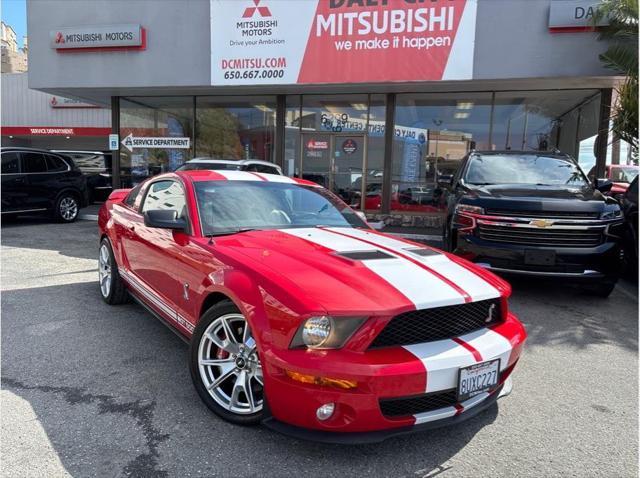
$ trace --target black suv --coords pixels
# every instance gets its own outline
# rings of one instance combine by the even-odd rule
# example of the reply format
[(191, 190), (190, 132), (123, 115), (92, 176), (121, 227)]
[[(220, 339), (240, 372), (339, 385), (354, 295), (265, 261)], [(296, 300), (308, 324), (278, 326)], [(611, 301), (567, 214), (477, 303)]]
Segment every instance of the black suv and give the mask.
[(78, 218), (79, 209), (87, 205), (87, 189), (86, 178), (69, 157), (61, 154), (56, 154), (46, 150), (11, 147), (0, 148), (2, 189), (1, 196), (1, 212), (4, 217), (27, 213), (48, 213), (61, 222), (72, 222)]
[(622, 213), (617, 201), (604, 195), (611, 187), (610, 180), (597, 180), (592, 185), (576, 162), (566, 155), (543, 152), (490, 151), (486, 152), (474, 151), (467, 156), (452, 179), (444, 234), (445, 246), (451, 251), (497, 273), (549, 277), (580, 282), (592, 293), (605, 297), (611, 293), (620, 274), (621, 266), (619, 240), (624, 230)]
[(53, 150), (51, 151), (55, 153), (70, 157), (79, 170), (86, 176), (89, 199), (89, 203), (105, 201), (113, 190), (112, 185), (112, 176), (111, 172), (112, 166), (112, 154), (100, 151)]

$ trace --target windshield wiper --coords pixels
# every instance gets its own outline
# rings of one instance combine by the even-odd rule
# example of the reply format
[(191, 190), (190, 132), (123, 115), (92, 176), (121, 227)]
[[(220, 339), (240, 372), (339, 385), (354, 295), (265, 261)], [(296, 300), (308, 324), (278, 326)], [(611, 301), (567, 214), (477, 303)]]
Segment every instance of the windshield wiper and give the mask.
[(258, 230), (259, 229), (253, 228), (234, 228), (236, 229), (231, 229), (220, 231), (211, 232), (211, 233), (205, 235), (205, 237), (209, 238), (211, 243), (212, 238), (214, 237), (230, 235)]

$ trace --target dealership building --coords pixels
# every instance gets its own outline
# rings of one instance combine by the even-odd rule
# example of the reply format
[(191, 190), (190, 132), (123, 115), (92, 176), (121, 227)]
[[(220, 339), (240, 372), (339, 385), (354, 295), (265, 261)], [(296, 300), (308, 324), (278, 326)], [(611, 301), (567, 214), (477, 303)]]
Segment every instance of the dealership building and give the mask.
[(150, 176), (173, 170), (192, 157), (268, 160), (281, 165), (285, 174), (318, 181), (373, 218), (384, 219), (389, 229), (412, 235), (437, 230), (441, 223), (445, 196), (443, 183), (470, 150), (559, 150), (577, 158), (586, 170), (595, 164), (602, 172), (607, 161), (608, 119), (613, 89), (621, 79), (603, 67), (597, 56), (608, 46), (598, 40), (590, 22), (596, 0), (167, 0), (160, 2), (130, 1), (125, 4), (103, 0), (80, 2), (69, 0), (53, 2), (28, 1), (30, 52), (29, 88), (110, 108), (114, 150), (113, 179), (116, 186), (129, 187)]

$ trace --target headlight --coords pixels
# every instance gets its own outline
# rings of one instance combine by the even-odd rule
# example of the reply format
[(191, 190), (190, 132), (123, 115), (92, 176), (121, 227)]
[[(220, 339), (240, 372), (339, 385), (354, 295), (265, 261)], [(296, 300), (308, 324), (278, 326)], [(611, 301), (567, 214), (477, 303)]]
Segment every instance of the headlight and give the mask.
[(617, 210), (607, 211), (602, 213), (600, 217), (602, 219), (608, 220), (620, 218), (622, 217), (622, 211), (619, 209), (615, 209)]
[(327, 316), (313, 316), (304, 321), (298, 329), (290, 344), (290, 348), (294, 348), (305, 347), (313, 349), (333, 349), (342, 347), (344, 344), (366, 319), (366, 317), (340, 317), (336, 318)]
[(305, 345), (312, 348), (319, 347), (327, 341), (332, 330), (332, 322), (331, 318), (324, 316), (319, 317), (312, 317), (305, 322), (302, 329), (302, 338)]
[(481, 207), (463, 204), (458, 204), (455, 209), (455, 213), (457, 214), (461, 214), (468, 213), (475, 214), (484, 215), (484, 209)]

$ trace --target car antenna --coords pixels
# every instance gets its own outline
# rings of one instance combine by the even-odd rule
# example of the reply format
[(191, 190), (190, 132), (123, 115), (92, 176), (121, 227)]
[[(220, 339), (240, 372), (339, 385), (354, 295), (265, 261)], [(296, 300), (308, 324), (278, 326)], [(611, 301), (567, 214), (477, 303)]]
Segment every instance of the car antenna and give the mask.
[(208, 237), (209, 239), (208, 244), (210, 245), (214, 245), (214, 241), (213, 237), (214, 237), (213, 235), (209, 235)]

